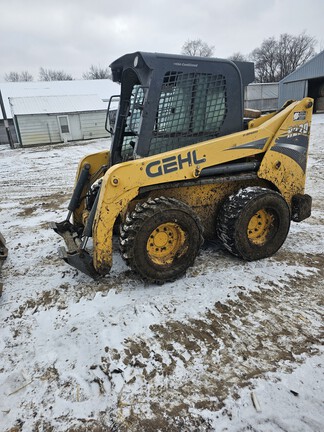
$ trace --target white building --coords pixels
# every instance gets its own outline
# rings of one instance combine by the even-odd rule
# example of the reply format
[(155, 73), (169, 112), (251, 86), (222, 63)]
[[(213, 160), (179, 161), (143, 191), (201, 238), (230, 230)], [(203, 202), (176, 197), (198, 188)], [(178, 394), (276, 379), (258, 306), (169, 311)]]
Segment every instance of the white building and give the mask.
[(83, 140), (107, 137), (108, 135), (105, 129), (105, 123), (107, 108), (107, 103), (102, 101), (97, 95), (70, 95), (68, 96), (47, 96), (25, 97), (15, 97), (9, 98), (10, 105), (18, 140), (22, 146), (27, 146), (43, 144), (49, 144), (79, 140)]
[[(104, 126), (107, 107), (110, 97), (120, 93), (120, 86), (108, 79), (101, 80), (84, 80), (37, 82), (10, 82), (0, 83), (0, 88), (3, 99), (7, 117), (11, 126), (12, 133), (14, 140), (22, 145), (34, 145), (83, 139), (99, 138), (107, 136)], [(8, 144), (4, 126), (2, 114), (0, 109), (0, 144)]]

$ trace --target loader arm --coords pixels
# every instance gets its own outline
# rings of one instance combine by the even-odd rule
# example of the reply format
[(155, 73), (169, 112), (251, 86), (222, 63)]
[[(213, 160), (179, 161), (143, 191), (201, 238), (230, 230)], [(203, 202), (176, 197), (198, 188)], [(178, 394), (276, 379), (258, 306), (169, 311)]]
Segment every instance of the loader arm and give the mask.
[(97, 179), (101, 177), (108, 168), (110, 161), (110, 151), (102, 151), (100, 152), (94, 153), (86, 156), (80, 160), (77, 170), (76, 174), (75, 185), (76, 185), (81, 173), (82, 169), (87, 165), (89, 166), (89, 178), (87, 183), (83, 188), (81, 193), (80, 200), (78, 207), (74, 209), (73, 214), (73, 223), (76, 225), (84, 225), (85, 221), (84, 213), (85, 207), (85, 202), (84, 198), (86, 194), (87, 189), (89, 188), (89, 184), (93, 183)]

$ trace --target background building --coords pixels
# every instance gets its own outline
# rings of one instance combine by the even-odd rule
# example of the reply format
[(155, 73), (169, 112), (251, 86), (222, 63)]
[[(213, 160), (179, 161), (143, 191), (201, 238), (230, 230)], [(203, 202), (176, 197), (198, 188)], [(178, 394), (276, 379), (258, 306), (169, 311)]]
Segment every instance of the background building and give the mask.
[(279, 107), (287, 100), (291, 99), (298, 100), (308, 96), (315, 99), (315, 111), (324, 111), (324, 50), (306, 63), (287, 76), (279, 82)]
[[(0, 87), (10, 128), (14, 141), (18, 142), (24, 136), (23, 145), (45, 144), (51, 142), (63, 142), (67, 140), (96, 138), (106, 136), (103, 132), (107, 107), (110, 97), (120, 93), (120, 86), (108, 79), (98, 80), (50, 81), (34, 82), (10, 82), (0, 83)], [(0, 144), (8, 144), (8, 140), (1, 110), (0, 111)], [(67, 126), (63, 118), (68, 115), (69, 134), (63, 134), (54, 130)], [(43, 132), (43, 140), (42, 142), (40, 129), (44, 131), (46, 115), (48, 120), (47, 135)], [(30, 130), (27, 140), (27, 124), (24, 123), (28, 116)], [(79, 120), (81, 131), (77, 132), (77, 126)], [(41, 124), (37, 127), (37, 122), (41, 119)], [(21, 131), (17, 130), (21, 126)]]
[(245, 87), (244, 100), (245, 98), (245, 108), (255, 109), (263, 112), (276, 111), (278, 107), (278, 98), (279, 88), (278, 83), (252, 83)]
[(43, 144), (49, 144), (79, 140), (108, 137), (108, 134), (105, 129), (105, 123), (107, 108), (107, 103), (102, 101), (97, 95), (72, 95), (68, 96), (51, 96), (19, 97), (9, 98), (14, 124), (20, 146), (29, 146)]

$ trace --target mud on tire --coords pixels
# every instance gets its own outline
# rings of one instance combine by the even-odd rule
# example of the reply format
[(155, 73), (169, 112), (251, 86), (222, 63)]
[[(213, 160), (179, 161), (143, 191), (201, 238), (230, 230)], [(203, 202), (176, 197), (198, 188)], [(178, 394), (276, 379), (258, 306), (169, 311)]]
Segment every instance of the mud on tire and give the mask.
[(125, 221), (120, 230), (120, 249), (123, 257), (128, 265), (145, 279), (157, 283), (162, 283), (176, 279), (185, 273), (186, 269), (192, 265), (198, 253), (203, 241), (203, 230), (200, 220), (189, 206), (173, 198), (158, 197), (154, 199), (150, 198), (145, 202), (137, 204), (134, 210), (127, 215)]
[(231, 195), (223, 205), (218, 216), (216, 232), (218, 236), (226, 248), (233, 254), (246, 260), (252, 261), (268, 257), (274, 254), (283, 244), (288, 234), (290, 225), (290, 210), (285, 200), (279, 193), (266, 188), (256, 187), (252, 187), (240, 190), (237, 194)]

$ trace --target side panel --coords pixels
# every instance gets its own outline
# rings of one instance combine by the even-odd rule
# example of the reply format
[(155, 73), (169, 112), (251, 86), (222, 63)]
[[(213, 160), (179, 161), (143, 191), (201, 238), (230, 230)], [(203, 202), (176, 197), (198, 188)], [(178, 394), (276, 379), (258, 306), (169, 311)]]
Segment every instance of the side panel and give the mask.
[(285, 82), (279, 84), (279, 107), (283, 105), (287, 100), (300, 100), (307, 96), (307, 80), (302, 80), (300, 81), (289, 82), (285, 83)]
[[(0, 145), (7, 144), (5, 145), (9, 144), (8, 138), (4, 121), (3, 119), (0, 119)], [(17, 143), (18, 141), (17, 134), (15, 128), (13, 119), (8, 119), (9, 126), (11, 135), (14, 142)]]
[(19, 126), (21, 141), (22, 146), (25, 146), (41, 144), (48, 144), (57, 143), (62, 141), (60, 135), (59, 128), (56, 115), (26, 115), (22, 116), (16, 116), (17, 121)]
[(108, 132), (105, 129), (106, 111), (97, 111), (99, 112), (80, 113), (80, 120), (83, 139), (104, 138), (109, 136)]
[(82, 140), (83, 138), (80, 121), (80, 116), (77, 112), (77, 114), (69, 114), (69, 119), (71, 138), (73, 140)]

